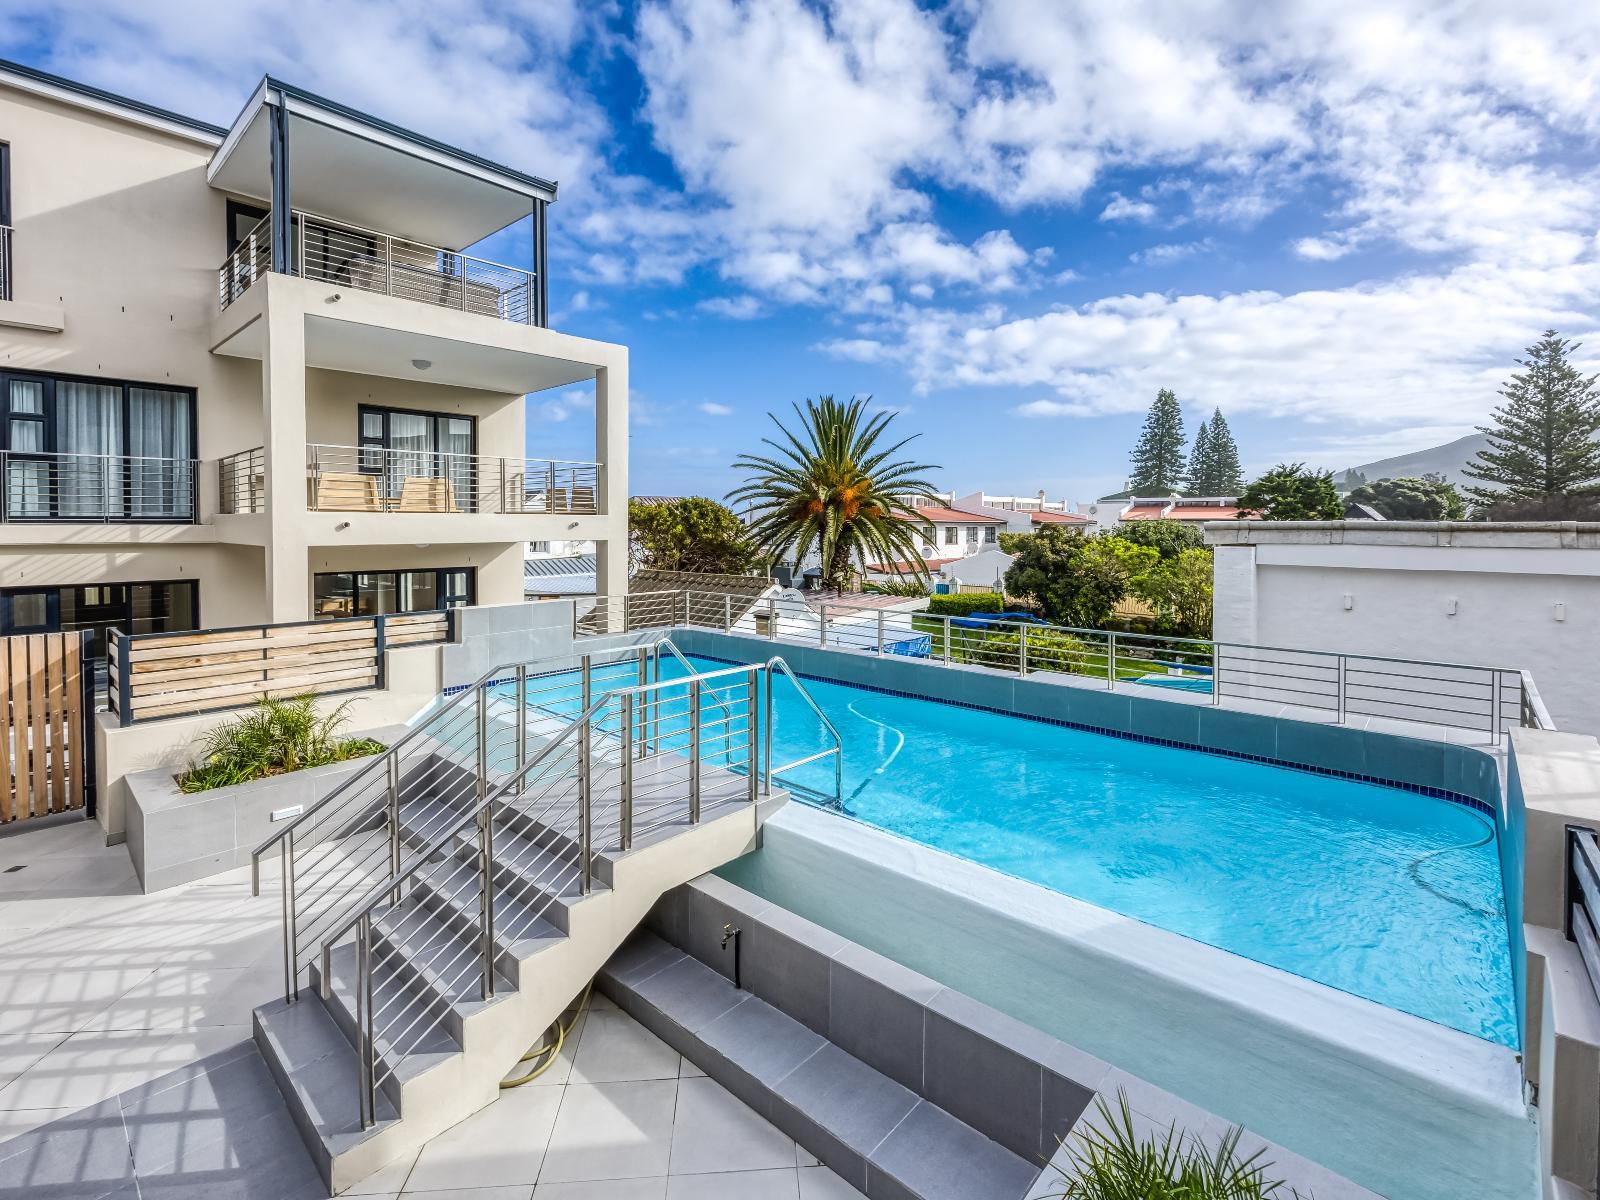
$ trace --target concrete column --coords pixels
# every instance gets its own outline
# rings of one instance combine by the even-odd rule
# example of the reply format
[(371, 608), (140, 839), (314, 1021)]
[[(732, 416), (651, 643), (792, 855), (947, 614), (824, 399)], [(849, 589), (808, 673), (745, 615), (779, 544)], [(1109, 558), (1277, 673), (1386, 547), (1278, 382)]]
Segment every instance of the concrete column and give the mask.
[(600, 463), (600, 506), (604, 516), (605, 536), (596, 539), (597, 570), (596, 585), (598, 596), (620, 595), (626, 592), (628, 583), (627, 512), (629, 493), (628, 470), (628, 362), (625, 350), (619, 350), (614, 362), (596, 370), (596, 456)]
[(1213, 635), (1218, 641), (1251, 644), (1257, 642), (1257, 592), (1256, 547), (1252, 545), (1216, 545), (1214, 549), (1213, 584)]
[(266, 588), (265, 619), (270, 622), (308, 620), (310, 587), (307, 546), (304, 533), (307, 506), (306, 475), (307, 427), (305, 408), (306, 377), (304, 315), (294, 290), (299, 281), (271, 273), (256, 285), (267, 289), (263, 315), (265, 345), (262, 360), (262, 386), (265, 487), (269, 530), (265, 558)]

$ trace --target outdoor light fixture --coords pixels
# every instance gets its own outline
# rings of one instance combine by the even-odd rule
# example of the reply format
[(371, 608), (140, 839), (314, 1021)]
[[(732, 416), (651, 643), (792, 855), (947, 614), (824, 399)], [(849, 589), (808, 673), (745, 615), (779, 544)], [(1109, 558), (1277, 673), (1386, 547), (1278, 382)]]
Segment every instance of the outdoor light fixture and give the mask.
[(433, 365), (431, 360), (420, 358), (415, 358), (410, 361), (413, 367), (420, 371), (426, 371)]
[(1564, 622), (1566, 618), (1566, 604), (1559, 602), (1554, 605), (1554, 619), (1559, 622)]
[(1353, 609), (1353, 595), (1350, 593), (1344, 593), (1342, 597), (1342, 608), (1347, 611)]
[(1458, 600), (1453, 597), (1447, 599), (1445, 609), (1446, 615), (1451, 616), (1457, 615), (1458, 609)]
[(335, 527), (335, 532), (341, 532), (349, 528), (351, 523), (348, 521), (337, 523)]

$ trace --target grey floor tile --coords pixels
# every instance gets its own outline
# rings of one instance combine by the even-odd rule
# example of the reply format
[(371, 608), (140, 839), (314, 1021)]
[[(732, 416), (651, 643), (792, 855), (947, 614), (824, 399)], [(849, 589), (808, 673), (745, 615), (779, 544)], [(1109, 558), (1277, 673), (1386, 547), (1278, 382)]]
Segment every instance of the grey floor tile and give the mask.
[(663, 1176), (654, 1178), (558, 1183), (540, 1183), (535, 1189), (534, 1200), (665, 1200), (669, 1180)]
[(782, 1169), (755, 1171), (732, 1171), (718, 1174), (674, 1175), (668, 1180), (667, 1200), (799, 1200), (797, 1171), (792, 1167)]
[(795, 1166), (794, 1142), (711, 1079), (690, 1079), (679, 1081), (670, 1166), (670, 1175), (739, 1171), (763, 1171)]
[(863, 1194), (848, 1184), (831, 1171), (819, 1165), (811, 1166), (802, 1165), (797, 1172), (799, 1200), (865, 1200)]
[(661, 1080), (588, 1085), (569, 1085), (565, 1091), (538, 1182), (547, 1183), (666, 1176), (669, 1164), (678, 1080)]
[(679, 1074), (679, 1055), (629, 1016), (618, 1011), (590, 1013), (586, 1019), (570, 1076), (572, 1083), (599, 1083), (676, 1078)]
[(1020, 1200), (1037, 1177), (1038, 1169), (930, 1104), (922, 1101), (873, 1153), (869, 1159), (867, 1192), (875, 1197), (880, 1191), (875, 1185), (880, 1173), (901, 1186), (882, 1189), (885, 1197), (907, 1196), (928, 1200), (973, 1200), (976, 1196), (994, 1200)]
[(492, 1104), (425, 1144), (404, 1185), (407, 1192), (458, 1188), (482, 1188), (526, 1185), (530, 1190), (539, 1177), (563, 1099), (562, 1089), (525, 1087), (504, 1091)]

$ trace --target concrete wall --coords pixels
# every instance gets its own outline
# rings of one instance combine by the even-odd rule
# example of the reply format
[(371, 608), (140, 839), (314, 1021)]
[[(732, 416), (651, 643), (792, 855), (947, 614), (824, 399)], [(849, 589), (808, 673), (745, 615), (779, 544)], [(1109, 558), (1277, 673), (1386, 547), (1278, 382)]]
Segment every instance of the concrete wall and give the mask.
[(1600, 635), (1600, 526), (1570, 523), (1511, 524), (1398, 522), (1231, 523), (1207, 525), (1206, 538), (1215, 548), (1214, 632), (1217, 640), (1529, 669), (1558, 729), (1600, 733), (1600, 673), (1576, 665), (1591, 661)]

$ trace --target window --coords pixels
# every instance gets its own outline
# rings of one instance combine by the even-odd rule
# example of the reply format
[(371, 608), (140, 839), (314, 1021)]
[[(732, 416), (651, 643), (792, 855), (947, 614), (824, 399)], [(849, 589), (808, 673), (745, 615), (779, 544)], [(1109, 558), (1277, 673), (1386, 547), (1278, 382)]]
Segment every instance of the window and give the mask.
[(318, 573), (314, 578), (314, 616), (320, 619), (429, 611), (470, 605), (474, 599), (475, 571), (468, 568), (359, 572)]
[(995, 544), (997, 541), (997, 529), (993, 526), (987, 526), (984, 531), (984, 537), (983, 539), (985, 544)]
[(978, 544), (978, 527), (969, 525), (966, 529), (966, 539), (968, 546)]
[(3, 486), (0, 490), (0, 515), (9, 520), (107, 521), (191, 521), (194, 517), (194, 444), (195, 394), (192, 390), (19, 372), (0, 372), (0, 450), (6, 451)]
[(475, 421), (469, 417), (363, 406), (359, 410), (360, 463), (362, 472), (381, 476), (385, 499), (401, 501), (402, 511), (474, 511), (477, 487)]
[(257, 224), (269, 215), (269, 210), (232, 200), (228, 200), (226, 206), (226, 252), (231, 255), (234, 251), (254, 229)]
[(945, 536), (944, 540), (946, 545), (955, 545), (959, 544), (959, 526), (945, 526)]
[(550, 541), (531, 541), (529, 544), (529, 553), (538, 554), (546, 554), (550, 553)]
[(7, 143), (0, 142), (0, 300), (13, 300), (12, 238), (11, 231), (12, 222), (11, 199), (10, 148)]
[(198, 628), (198, 587), (194, 581), (169, 581), (84, 585), (0, 590), (0, 634), (91, 630), (90, 652), (95, 659), (104, 657), (107, 631), (114, 628), (129, 634), (188, 631)]

